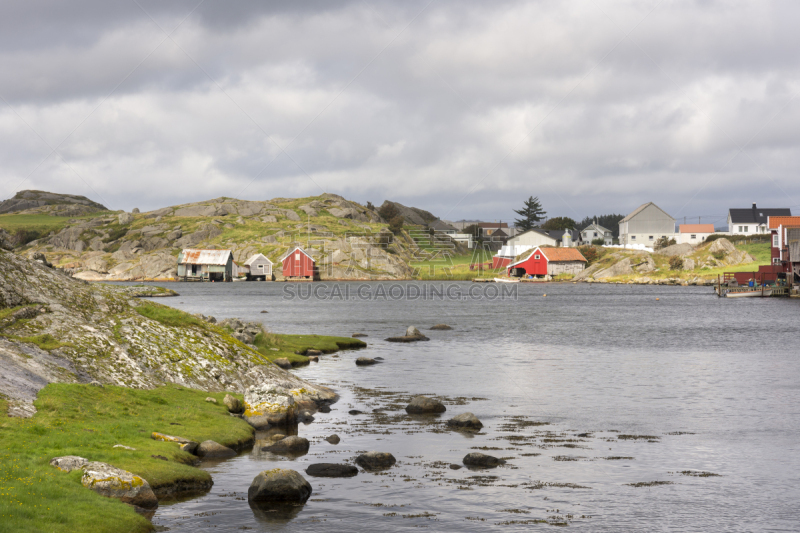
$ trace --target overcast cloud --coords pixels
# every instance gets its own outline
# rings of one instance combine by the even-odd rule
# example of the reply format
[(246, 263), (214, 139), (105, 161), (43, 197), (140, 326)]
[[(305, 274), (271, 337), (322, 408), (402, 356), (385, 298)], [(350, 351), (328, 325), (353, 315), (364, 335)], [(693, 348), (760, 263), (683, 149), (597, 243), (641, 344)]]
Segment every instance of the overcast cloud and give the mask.
[(278, 2), (199, 0), (170, 2), (86, 0), (67, 2), (3, 2), (0, 18), (0, 198), (26, 188), (83, 194), (114, 209), (147, 209), (223, 196), (260, 200), (332, 192), (363, 203), (391, 199), (430, 210), (445, 219), (511, 220), (524, 197), (539, 196), (549, 215), (573, 217), (627, 211), (651, 200), (679, 219), (723, 222), (728, 208), (751, 205), (800, 208), (800, 53), (800, 5), (795, 2), (677, 1), (633, 2), (322, 1)]

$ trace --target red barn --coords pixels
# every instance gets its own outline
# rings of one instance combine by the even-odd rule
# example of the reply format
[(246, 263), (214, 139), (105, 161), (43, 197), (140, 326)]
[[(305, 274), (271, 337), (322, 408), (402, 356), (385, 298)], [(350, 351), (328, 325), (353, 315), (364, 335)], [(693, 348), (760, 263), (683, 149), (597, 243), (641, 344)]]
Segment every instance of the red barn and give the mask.
[(585, 268), (586, 260), (577, 248), (564, 247), (554, 248), (542, 248), (536, 247), (528, 256), (521, 260), (508, 265), (507, 270), (509, 276), (523, 277), (528, 275), (535, 276), (543, 276), (547, 275), (554, 276), (561, 274), (577, 274)]
[(285, 278), (297, 278), (314, 279), (316, 272), (315, 260), (299, 246), (292, 249), (281, 258), (282, 264), (282, 273)]

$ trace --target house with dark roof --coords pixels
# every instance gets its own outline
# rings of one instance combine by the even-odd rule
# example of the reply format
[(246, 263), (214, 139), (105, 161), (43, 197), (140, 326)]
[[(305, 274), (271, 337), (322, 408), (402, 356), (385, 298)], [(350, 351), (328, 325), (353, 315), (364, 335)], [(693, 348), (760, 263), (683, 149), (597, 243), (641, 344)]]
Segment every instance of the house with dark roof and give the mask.
[(589, 244), (593, 241), (599, 239), (603, 239), (603, 244), (608, 246), (613, 244), (613, 232), (605, 227), (598, 225), (596, 218), (594, 222), (580, 231), (580, 241), (585, 244)]
[(428, 229), (431, 229), (438, 233), (441, 233), (449, 235), (456, 235), (458, 232), (457, 228), (439, 219), (437, 219), (427, 224)]
[(652, 202), (648, 202), (639, 207), (620, 221), (619, 226), (619, 243), (623, 245), (643, 245), (650, 248), (662, 237), (674, 238), (675, 234), (675, 224), (676, 220)]
[(729, 234), (734, 235), (766, 235), (770, 233), (768, 226), (768, 217), (792, 216), (790, 208), (759, 208), (756, 203), (753, 203), (751, 208), (733, 208), (729, 209), (728, 222)]

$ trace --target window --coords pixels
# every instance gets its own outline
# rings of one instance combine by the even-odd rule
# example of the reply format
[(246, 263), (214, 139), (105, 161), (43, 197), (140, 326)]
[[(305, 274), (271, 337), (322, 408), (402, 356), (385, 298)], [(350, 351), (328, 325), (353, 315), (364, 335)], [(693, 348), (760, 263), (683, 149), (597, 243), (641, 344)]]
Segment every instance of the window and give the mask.
[(743, 232), (743, 226), (739, 226), (738, 229), (739, 232)]
[(749, 230), (749, 226), (744, 226), (744, 232), (748, 232)]
[(596, 232), (594, 232), (593, 236), (596, 237), (598, 237), (598, 233)]
[(772, 247), (778, 248), (777, 247), (779, 246), (778, 241), (778, 235), (776, 234), (775, 233), (772, 237)]
[(634, 235), (635, 236), (631, 236), (631, 240), (634, 241), (632, 240), (636, 240), (636, 236)]
[(775, 265), (779, 265), (781, 262), (780, 258), (773, 258), (773, 264)]
[(653, 241), (654, 240), (654, 236), (650, 235), (649, 237), (649, 241)]
[(295, 260), (299, 261), (300, 259), (300, 253), (298, 252), (299, 253), (295, 253)]
[(693, 234), (689, 237), (694, 240), (695, 239), (697, 238), (696, 234)]
[(538, 255), (536, 255), (533, 257), (537, 260), (540, 260), (541, 258), (541, 256), (537, 254)]

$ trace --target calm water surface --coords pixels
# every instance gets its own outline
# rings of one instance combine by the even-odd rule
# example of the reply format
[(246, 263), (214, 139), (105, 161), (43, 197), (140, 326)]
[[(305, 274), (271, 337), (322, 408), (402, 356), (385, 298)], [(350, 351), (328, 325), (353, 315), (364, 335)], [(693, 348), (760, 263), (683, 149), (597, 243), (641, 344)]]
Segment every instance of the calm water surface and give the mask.
[[(710, 288), (597, 285), (520, 285), (516, 299), (468, 300), (435, 298), (426, 300), (285, 298), (287, 287), (306, 296), (311, 284), (250, 283), (171, 284), (182, 296), (159, 301), (193, 313), (261, 321), (269, 330), (282, 333), (369, 334), (367, 350), (323, 356), (318, 364), (295, 370), (300, 377), (334, 387), (342, 397), (329, 414), (317, 413), (315, 422), (298, 427), (298, 433), (312, 441), (310, 454), (291, 460), (260, 451), (260, 445), (227, 462), (205, 464), (216, 482), (210, 493), (181, 502), (161, 504), (153, 523), (181, 533), (212, 529), (223, 531), (401, 531), (419, 528), (441, 531), (550, 529), (559, 523), (580, 531), (797, 531), (800, 527), (800, 392), (799, 301), (786, 299), (718, 300)], [(399, 463), (384, 474), (362, 472), (350, 479), (309, 478), (315, 492), (305, 505), (281, 510), (251, 510), (246, 499), (247, 488), (258, 471), (279, 467), (301, 471), (313, 462), (351, 462), (359, 451), (389, 451)], [(408, 417), (401, 408), (413, 394), (433, 394), (445, 399), (449, 409), (442, 418)], [(505, 467), (480, 471), (448, 468), (476, 448), (509, 460)], [(474, 437), (444, 430), (443, 423), (447, 418), (468, 410), (483, 420), (484, 430)], [(408, 325), (417, 325), (432, 341), (405, 345), (389, 344), (382, 339), (402, 333)], [(359, 369), (353, 362), (358, 355), (385, 358), (383, 364)], [(453, 331), (424, 331), (437, 322), (450, 324)], [(335, 447), (322, 439), (334, 432), (343, 440)], [(620, 435), (652, 436), (658, 438), (620, 439)], [(475, 284), (455, 283), (464, 293)], [(656, 482), (670, 483), (641, 487), (630, 484)], [(379, 283), (364, 285), (375, 295)], [(350, 409), (365, 411), (364, 415), (348, 415)]]

